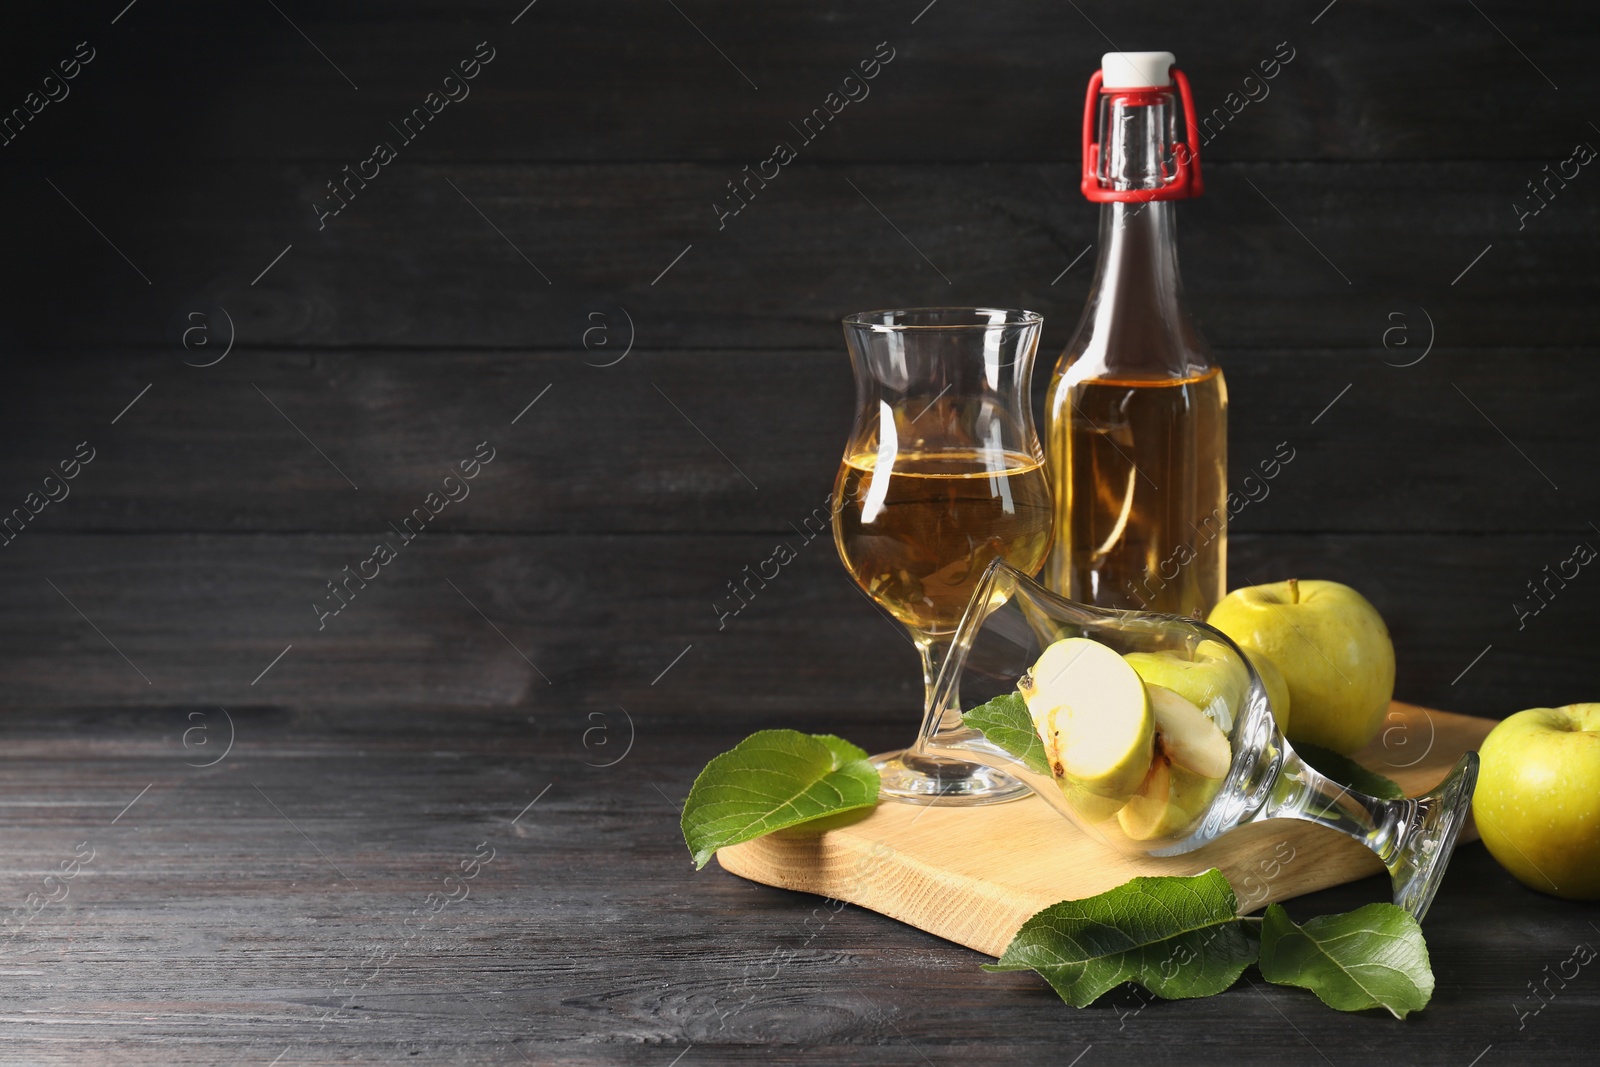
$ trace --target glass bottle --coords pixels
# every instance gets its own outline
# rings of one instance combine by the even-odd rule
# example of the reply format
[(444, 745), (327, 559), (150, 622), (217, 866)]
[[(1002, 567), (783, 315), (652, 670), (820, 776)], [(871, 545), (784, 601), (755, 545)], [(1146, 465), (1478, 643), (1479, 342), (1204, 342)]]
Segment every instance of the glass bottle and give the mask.
[(1197, 130), (1188, 84), (1169, 53), (1108, 53), (1090, 83), (1085, 112), (1082, 192), (1101, 205), (1097, 269), (1080, 325), (1056, 366), (1046, 405), (1046, 446), (1057, 512), (1056, 542), (1044, 574), (1050, 588), (1082, 603), (1204, 617), (1226, 591), (1226, 389), (1222, 373), (1185, 307), (1174, 239), (1174, 201), (1201, 194), (1198, 148), (1175, 135), (1180, 97), (1191, 143)]

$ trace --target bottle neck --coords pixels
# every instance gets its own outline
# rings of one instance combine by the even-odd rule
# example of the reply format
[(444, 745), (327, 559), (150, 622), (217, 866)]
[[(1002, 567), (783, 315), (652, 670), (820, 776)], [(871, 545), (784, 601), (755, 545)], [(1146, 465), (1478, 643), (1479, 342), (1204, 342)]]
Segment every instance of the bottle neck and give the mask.
[(1066, 355), (1075, 363), (1075, 377), (1138, 378), (1185, 378), (1208, 369), (1211, 364), (1185, 306), (1175, 239), (1175, 200), (1142, 199), (1140, 192), (1161, 190), (1176, 167), (1176, 117), (1179, 103), (1170, 89), (1157, 91), (1103, 94), (1098, 105), (1098, 180), (1100, 188), (1124, 193), (1129, 199), (1102, 202), (1096, 274), (1077, 335)]
[(1211, 362), (1187, 312), (1178, 264), (1174, 227), (1174, 201), (1153, 201), (1142, 203), (1111, 202), (1102, 205), (1096, 273), (1077, 335), (1068, 353), (1076, 360), (1088, 360), (1079, 372), (1085, 376), (1189, 376), (1207, 370)]
[(1183, 312), (1183, 294), (1176, 249), (1174, 209), (1172, 201), (1154, 201), (1145, 203), (1114, 202), (1101, 205), (1095, 285), (1103, 315), (1134, 315), (1166, 312), (1175, 314)]

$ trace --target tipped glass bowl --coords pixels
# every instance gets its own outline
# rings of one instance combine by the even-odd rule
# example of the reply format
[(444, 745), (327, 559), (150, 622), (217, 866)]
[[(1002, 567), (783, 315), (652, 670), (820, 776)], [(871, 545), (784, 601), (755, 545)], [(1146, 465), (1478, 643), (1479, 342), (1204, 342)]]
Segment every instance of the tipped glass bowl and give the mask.
[[(1302, 819), (1346, 833), (1373, 851), (1391, 874), (1395, 902), (1420, 920), (1432, 902), (1466, 816), (1478, 770), (1476, 753), (1466, 753), (1443, 782), (1423, 796), (1396, 800), (1369, 796), (1329, 779), (1298, 757), (1275, 723), (1266, 691), (1248, 659), (1224, 633), (1192, 619), (1147, 612), (1109, 610), (1078, 604), (1052, 592), (1001, 560), (995, 560), (976, 589), (938, 679), (935, 697), (923, 724), (915, 751), (934, 757), (975, 762), (1015, 777), (1086, 833), (1125, 853), (1171, 856), (1197, 849), (1240, 825), (1275, 818)], [(961, 713), (1013, 693), (1049, 645), (1065, 638), (1089, 638), (1120, 654), (1151, 653), (1217, 671), (1226, 695), (1203, 710), (1226, 736), (1231, 751), (1226, 774), (1178, 805), (1163, 819), (1119, 819), (1126, 805), (1085, 791), (1045, 756), (1043, 746), (1023, 732), (986, 717), (988, 733), (965, 724)]]

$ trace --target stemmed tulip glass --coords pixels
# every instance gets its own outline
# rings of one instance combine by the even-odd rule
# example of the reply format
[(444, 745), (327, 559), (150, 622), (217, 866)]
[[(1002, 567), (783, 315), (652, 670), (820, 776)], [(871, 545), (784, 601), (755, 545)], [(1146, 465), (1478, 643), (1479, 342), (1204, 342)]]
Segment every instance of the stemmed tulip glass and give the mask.
[[(1029, 383), (1043, 317), (1033, 312), (983, 308), (925, 308), (862, 312), (843, 320), (857, 388), (856, 418), (835, 483), (832, 526), (839, 554), (851, 576), (871, 598), (906, 626), (922, 658), (926, 715), (938, 719), (933, 702), (935, 681), (963, 612), (987, 565), (998, 558), (1029, 574), (1041, 567), (1050, 545), (1053, 516), (1042, 451), (1031, 414)], [(955, 756), (934, 756), (917, 747), (876, 757), (883, 794), (903, 799), (973, 804), (1022, 796), (1027, 787), (1001, 769)]]
[[(1391, 874), (1395, 902), (1420, 920), (1434, 897), (1466, 816), (1478, 772), (1477, 753), (1466, 753), (1440, 785), (1420, 797), (1392, 800), (1366, 795), (1328, 779), (1301, 759), (1279, 731), (1259, 677), (1235, 644), (1219, 630), (1186, 617), (1085, 606), (1055, 594), (1002, 560), (988, 567), (956, 632), (925, 719), (917, 751), (936, 758), (973, 761), (1012, 774), (1086, 832), (1120, 851), (1165, 856), (1189, 852), (1244, 824), (1277, 817), (1304, 820), (1344, 832), (1373, 851)], [(1052, 642), (1069, 637), (1089, 638), (1119, 653), (1160, 653), (1186, 663), (1198, 663), (1238, 680), (1231, 693), (1209, 710), (1226, 735), (1232, 752), (1225, 777), (1188, 810), (1178, 802), (1163, 823), (1131, 823), (1104, 800), (1075, 788), (1059, 769), (1026, 760), (996, 741), (1020, 748), (1021, 733), (989, 728), (994, 737), (964, 725), (956, 706), (972, 707), (1017, 690), (1018, 683)]]

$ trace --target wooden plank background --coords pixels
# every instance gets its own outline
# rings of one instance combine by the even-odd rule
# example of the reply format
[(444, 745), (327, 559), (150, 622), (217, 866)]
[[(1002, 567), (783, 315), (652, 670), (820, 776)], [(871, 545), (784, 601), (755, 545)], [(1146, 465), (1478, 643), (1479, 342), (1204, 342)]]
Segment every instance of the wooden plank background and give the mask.
[[(752, 1005), (729, 1013), (735, 990), (812, 900), (682, 871), (672, 809), (705, 759), (760, 724), (836, 730), (867, 745), (895, 745), (915, 722), (914, 658), (902, 634), (852, 586), (820, 538), (738, 615), (719, 618), (727, 587), (824, 501), (848, 424), (852, 389), (837, 318), (864, 307), (981, 302), (1046, 314), (1039, 385), (1076, 324), (1091, 274), (1097, 215), (1076, 191), (1082, 86), (1107, 48), (1173, 48), (1209, 114), (1287, 43), (1294, 57), (1204, 148), (1208, 195), (1179, 209), (1188, 296), (1230, 379), (1233, 481), (1286, 441), (1296, 458), (1233, 523), (1232, 583), (1324, 576), (1357, 585), (1390, 620), (1399, 654), (1398, 699), (1485, 716), (1597, 697), (1595, 577), (1584, 572), (1527, 619), (1528, 585), (1600, 535), (1595, 435), (1600, 182), (1586, 165), (1529, 218), (1515, 204), (1582, 141), (1599, 146), (1600, 28), (1583, 5), (1356, 0), (1185, 4), (576, 0), (210, 5), (188, 0), (113, 1), (9, 10), (0, 45), (0, 115), (20, 106), (86, 40), (95, 57), (0, 148), (6, 238), (0, 248), (0, 516), (86, 441), (96, 457), (0, 550), (7, 900), (20, 901), (84, 832), (80, 798), (119, 806), (152, 779), (185, 774), (100, 880), (30, 934), (46, 966), (21, 963), (1, 1022), (30, 1063), (111, 1056), (120, 1026), (148, 1062), (271, 1059), (294, 1034), (292, 1062), (528, 1057), (504, 1032), (541, 1018), (532, 1050), (564, 1062), (668, 1063), (688, 1043), (706, 1060), (798, 1062), (819, 1044), (831, 1060), (1068, 1062), (1088, 1042), (1104, 1057), (1164, 1063), (1191, 1046), (1240, 1062), (1306, 1055), (1281, 1013), (1338, 1063), (1370, 1055), (1465, 1065), (1487, 1044), (1572, 1063), (1592, 1044), (1593, 983), (1566, 991), (1527, 1034), (1505, 1006), (1587, 932), (1578, 911), (1522, 893), (1475, 847), (1437, 909), (1438, 1020), (1391, 1027), (1244, 990), (1214, 1003), (1163, 1006), (1163, 1026), (1119, 1026), (1114, 1008), (1067, 1016), (1026, 976), (983, 977), (973, 956), (865, 914), (823, 950), (785, 933), (798, 961)], [(554, 781), (551, 812), (531, 845), (520, 823), (497, 893), (432, 963), (390, 972), (370, 998), (390, 1026), (303, 1039), (321, 968), (342, 968), (384, 911), (403, 914), (429, 878)], [(320, 630), (314, 602), (483, 440), (496, 450), (471, 492)], [(311, 206), (482, 42), (495, 58), (325, 229)], [(714, 203), (884, 41), (894, 57), (778, 178), (720, 227)], [(301, 825), (364, 885), (347, 899), (250, 786), (251, 774), (317, 812)], [(235, 714), (244, 747), (212, 773), (181, 769), (187, 715)], [(596, 771), (596, 728), (627, 709), (630, 773)], [(447, 964), (483, 977), (475, 1015), (440, 983)], [(1375, 893), (1346, 888), (1316, 902), (1350, 907)], [(151, 965), (178, 976), (141, 993)]]

